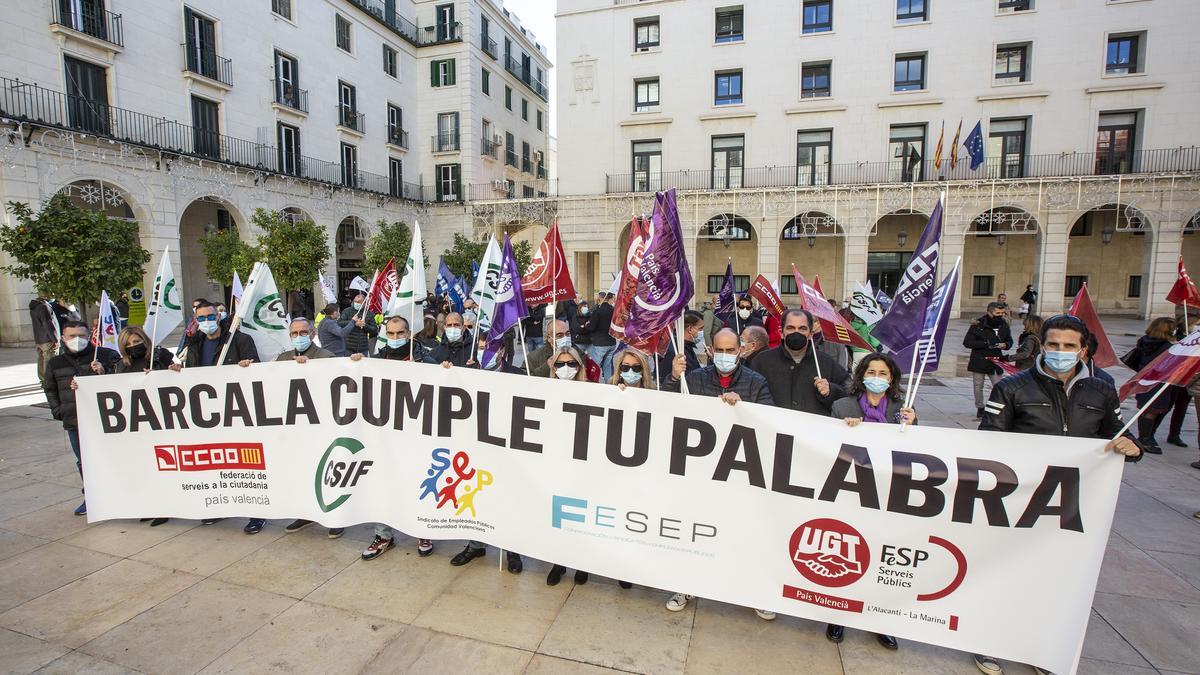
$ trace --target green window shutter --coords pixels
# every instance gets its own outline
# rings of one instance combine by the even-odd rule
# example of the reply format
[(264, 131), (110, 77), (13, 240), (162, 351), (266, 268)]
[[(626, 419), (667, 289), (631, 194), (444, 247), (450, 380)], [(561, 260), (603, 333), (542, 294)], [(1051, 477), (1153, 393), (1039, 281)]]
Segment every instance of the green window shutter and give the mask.
[(434, 59), (431, 63), (431, 87), (439, 87), (439, 75), (438, 71), (440, 62)]
[(456, 59), (447, 59), (448, 67), (448, 84), (452, 85), (456, 84)]

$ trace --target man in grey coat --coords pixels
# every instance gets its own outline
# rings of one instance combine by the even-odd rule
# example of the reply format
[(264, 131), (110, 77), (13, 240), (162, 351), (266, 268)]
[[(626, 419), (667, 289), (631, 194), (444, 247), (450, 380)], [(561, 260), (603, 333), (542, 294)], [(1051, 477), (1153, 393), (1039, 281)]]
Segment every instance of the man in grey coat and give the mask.
[(317, 332), (321, 348), (333, 355), (339, 357), (349, 356), (345, 343), (345, 337), (357, 327), (354, 322), (348, 322), (343, 324), (338, 321), (340, 314), (340, 307), (335, 303), (329, 303), (323, 310), (324, 318), (319, 324)]

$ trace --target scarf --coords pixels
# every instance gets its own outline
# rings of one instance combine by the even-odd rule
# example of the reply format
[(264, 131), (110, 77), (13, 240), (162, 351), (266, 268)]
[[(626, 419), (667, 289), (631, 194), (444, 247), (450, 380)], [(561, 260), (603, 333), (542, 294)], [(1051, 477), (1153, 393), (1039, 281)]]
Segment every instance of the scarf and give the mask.
[(887, 423), (887, 414), (888, 400), (886, 396), (881, 398), (878, 406), (872, 406), (869, 401), (866, 393), (861, 393), (859, 399), (859, 405), (864, 414), (864, 422)]

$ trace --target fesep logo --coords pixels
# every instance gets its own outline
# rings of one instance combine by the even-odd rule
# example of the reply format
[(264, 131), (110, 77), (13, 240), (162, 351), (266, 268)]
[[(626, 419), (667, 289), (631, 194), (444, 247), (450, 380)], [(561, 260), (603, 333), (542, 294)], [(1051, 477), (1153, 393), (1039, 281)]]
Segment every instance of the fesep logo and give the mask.
[[(421, 492), (419, 500), (424, 500), (428, 497), (432, 498), (438, 510), (449, 505), (455, 509), (454, 515), (459, 516), (469, 509), (471, 518), (476, 518), (475, 499), (486, 486), (493, 484), (493, 474), (488, 471), (470, 467), (470, 456), (464, 450), (451, 454), (451, 450), (444, 448), (436, 448), (431, 454), (431, 464), (427, 472), (428, 477), (419, 484)], [(445, 475), (449, 469), (454, 475)]]
[[(362, 477), (366, 475), (373, 464), (372, 460), (354, 459), (355, 455), (364, 449), (364, 445), (358, 440), (347, 437), (339, 437), (332, 442), (326, 450), (319, 463), (315, 475), (315, 494), (319, 507), (327, 513), (339, 507), (349, 499), (352, 491)], [(336, 493), (344, 490), (341, 495)]]
[(217, 444), (163, 445), (154, 446), (157, 467), (158, 471), (199, 471), (243, 469), (248, 470), (265, 470), (265, 458), (262, 443), (221, 443)]
[(867, 572), (870, 563), (870, 553), (868, 545), (860, 533), (849, 525), (838, 520), (826, 518), (819, 518), (807, 522), (796, 528), (789, 541), (789, 548), (794, 566), (809, 581), (825, 587), (845, 587), (857, 581)]

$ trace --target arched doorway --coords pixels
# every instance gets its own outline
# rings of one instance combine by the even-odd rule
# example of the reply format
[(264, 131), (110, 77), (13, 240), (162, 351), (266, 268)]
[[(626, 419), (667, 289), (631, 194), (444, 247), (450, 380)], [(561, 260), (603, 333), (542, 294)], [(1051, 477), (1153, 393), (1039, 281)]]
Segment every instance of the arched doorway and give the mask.
[(203, 298), (211, 302), (230, 302), (231, 287), (209, 278), (207, 262), (200, 243), (203, 236), (231, 230), (240, 234), (244, 221), (232, 206), (217, 197), (204, 197), (191, 202), (182, 213), (179, 226), (179, 246), (181, 265), (180, 277), (182, 284), (185, 315), (190, 313), (192, 299)]
[[(58, 193), (66, 195), (74, 206), (84, 210), (100, 212), (111, 219), (119, 219), (138, 223), (138, 240), (142, 247), (151, 251), (151, 263), (142, 270), (143, 282), (131, 289), (106, 289), (112, 296), (125, 320), (134, 325), (140, 325), (145, 321), (147, 298), (145, 290), (152, 281), (154, 270), (151, 266), (159, 257), (148, 234), (154, 230), (147, 210), (130, 199), (129, 191), (107, 180), (93, 179), (75, 180), (59, 189)], [(94, 320), (98, 315), (94, 307), (86, 308), (86, 314)]]
[(362, 274), (364, 250), (368, 237), (368, 233), (362, 220), (355, 216), (348, 216), (339, 224), (335, 238), (335, 248), (337, 264), (337, 290), (339, 300), (343, 306), (348, 305), (353, 297), (350, 285), (354, 278)]
[(750, 282), (758, 273), (758, 239), (752, 224), (742, 216), (732, 213), (716, 214), (699, 228), (696, 252), (696, 295), (702, 299), (715, 299), (721, 290), (728, 261), (732, 258), (735, 294), (739, 295), (747, 290)]
[(903, 210), (882, 216), (876, 223), (868, 244), (867, 277), (874, 290), (882, 290), (890, 296), (894, 295), (902, 275), (909, 262), (918, 240), (928, 221), (928, 215), (909, 210)]
[(778, 282), (781, 295), (787, 304), (798, 304), (798, 290), (792, 271), (792, 264), (811, 284), (815, 276), (819, 278), (822, 289), (828, 297), (840, 302), (848, 293), (844, 286), (845, 268), (845, 245), (844, 234), (834, 218), (826, 213), (811, 211), (796, 216), (790, 220), (782, 230), (779, 251)]
[(64, 186), (59, 192), (68, 196), (76, 207), (83, 209), (102, 212), (110, 218), (120, 218), (128, 220), (135, 220), (136, 216), (132, 205), (125, 190), (107, 181), (95, 180), (79, 180)]
[(1080, 215), (1073, 224), (1069, 236), (1064, 297), (1064, 304), (1069, 305), (1083, 283), (1087, 283), (1090, 296), (1099, 314), (1135, 316), (1144, 314), (1149, 305), (1148, 280), (1152, 251), (1151, 240), (1153, 233), (1149, 220), (1137, 208), (1122, 204), (1109, 204), (1094, 208)]
[(984, 311), (988, 303), (994, 301), (1001, 292), (1006, 294), (1008, 303), (1015, 312), (1020, 306), (1020, 297), (1029, 283), (1038, 288), (1036, 277), (1039, 257), (1040, 235), (1038, 223), (1032, 214), (1016, 207), (996, 207), (979, 214), (971, 223), (965, 235), (962, 266), (963, 280), (960, 286), (961, 310), (964, 316), (973, 316)]

